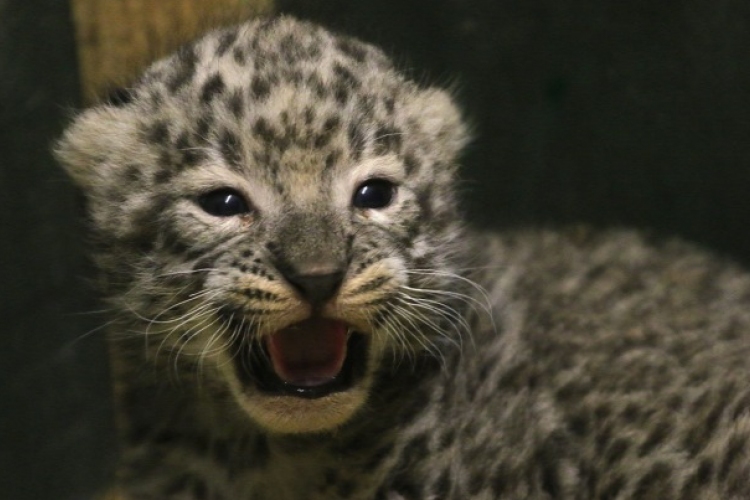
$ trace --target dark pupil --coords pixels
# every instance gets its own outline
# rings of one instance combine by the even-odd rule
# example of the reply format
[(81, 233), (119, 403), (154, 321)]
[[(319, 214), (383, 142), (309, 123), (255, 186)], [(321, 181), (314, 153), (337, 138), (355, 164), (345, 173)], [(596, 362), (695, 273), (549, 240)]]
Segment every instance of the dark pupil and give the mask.
[(200, 206), (208, 213), (215, 216), (221, 216), (223, 217), (236, 215), (248, 212), (249, 210), (244, 198), (238, 193), (231, 190), (223, 189), (208, 193), (202, 196), (199, 201)]
[(373, 180), (367, 182), (359, 187), (354, 196), (353, 201), (353, 205), (358, 208), (374, 209), (387, 207), (391, 202), (394, 192), (394, 187), (391, 182), (383, 180)]

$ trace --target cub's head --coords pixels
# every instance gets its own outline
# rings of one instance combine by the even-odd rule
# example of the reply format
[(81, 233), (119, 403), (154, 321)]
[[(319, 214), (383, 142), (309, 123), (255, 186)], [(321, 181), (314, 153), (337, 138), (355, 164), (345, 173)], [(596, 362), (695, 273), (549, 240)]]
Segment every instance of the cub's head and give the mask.
[(213, 32), (151, 66), (118, 102), (101, 104), (80, 114), (56, 146), (57, 156), (86, 195), (105, 292), (118, 311), (128, 335), (139, 336), (138, 348), (170, 378), (169, 370), (196, 373), (226, 386), (238, 403), (258, 424), (276, 432), (319, 432), (344, 423), (363, 406), (379, 370), (454, 340), (457, 317), (450, 300), (458, 283), (455, 269), (461, 236), (454, 200), (455, 156), (466, 140), (466, 131), (449, 96), (441, 90), (422, 87), (399, 74), (380, 50), (290, 18), (275, 18)]

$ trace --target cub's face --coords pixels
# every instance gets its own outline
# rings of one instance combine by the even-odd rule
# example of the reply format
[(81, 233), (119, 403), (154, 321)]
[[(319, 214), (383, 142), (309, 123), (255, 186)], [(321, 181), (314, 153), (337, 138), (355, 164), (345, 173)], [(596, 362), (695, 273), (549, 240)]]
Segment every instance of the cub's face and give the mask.
[(252, 22), (211, 34), (150, 67), (121, 103), (97, 106), (79, 115), (59, 143), (56, 153), (87, 197), (105, 289), (131, 335), (145, 337), (147, 359), (165, 372), (193, 373), (227, 386), (236, 401), (259, 424), (276, 432), (315, 432), (334, 428), (349, 419), (364, 404), (378, 370), (426, 351), (437, 350), (456, 320), (450, 301), (459, 231), (452, 189), (455, 156), (465, 140), (465, 131), (449, 96), (438, 90), (421, 88), (396, 73), (387, 59), (374, 48), (288, 18)]

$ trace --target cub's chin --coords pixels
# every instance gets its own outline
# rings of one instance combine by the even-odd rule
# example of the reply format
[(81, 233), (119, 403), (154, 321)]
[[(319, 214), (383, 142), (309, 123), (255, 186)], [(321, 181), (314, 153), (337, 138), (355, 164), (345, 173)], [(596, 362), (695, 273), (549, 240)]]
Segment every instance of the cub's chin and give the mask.
[(264, 428), (272, 432), (289, 434), (318, 433), (333, 430), (348, 421), (365, 403), (369, 391), (367, 383), (363, 383), (346, 391), (336, 392), (315, 399), (303, 398), (287, 395), (270, 395), (257, 392), (252, 394), (247, 392), (238, 394), (238, 401), (242, 407), (254, 421)]
[(233, 391), (243, 409), (259, 424), (270, 431), (282, 433), (315, 433), (334, 429), (349, 420), (365, 402), (369, 391), (370, 337), (341, 321), (314, 317), (291, 325), (264, 337), (250, 346), (243, 346), (238, 340), (235, 346), (236, 355), (232, 357), (231, 372)]

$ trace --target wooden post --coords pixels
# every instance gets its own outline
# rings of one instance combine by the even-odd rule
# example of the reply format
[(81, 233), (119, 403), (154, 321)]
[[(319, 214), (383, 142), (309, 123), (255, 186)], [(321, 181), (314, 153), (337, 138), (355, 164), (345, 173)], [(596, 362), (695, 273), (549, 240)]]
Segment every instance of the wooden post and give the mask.
[(125, 85), (149, 62), (171, 51), (181, 44), (209, 28), (242, 21), (254, 16), (270, 12), (273, 0), (72, 0), (71, 4), (76, 33), (83, 94), (85, 102), (90, 103), (98, 97), (119, 86)]

